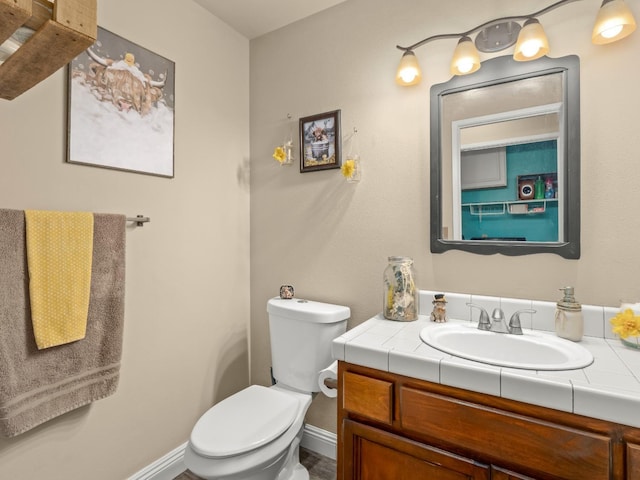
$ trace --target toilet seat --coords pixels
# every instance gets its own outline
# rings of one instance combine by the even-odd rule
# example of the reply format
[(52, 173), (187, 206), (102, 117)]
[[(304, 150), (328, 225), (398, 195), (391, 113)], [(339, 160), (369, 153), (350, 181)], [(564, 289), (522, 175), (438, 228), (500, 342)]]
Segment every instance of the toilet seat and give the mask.
[(210, 458), (222, 458), (241, 454), (262, 447), (280, 436), (289, 429), (296, 417), (298, 410), (298, 402), (296, 398), (278, 390), (257, 385), (253, 385), (214, 405), (201, 417), (192, 430), (190, 441), (191, 447), (200, 455)]
[(308, 393), (296, 392), (276, 384), (268, 389), (276, 391), (282, 395), (293, 398), (295, 403), (295, 417), (290, 427), (277, 438), (259, 448), (239, 454), (225, 457), (215, 458), (198, 453), (193, 447), (191, 440), (187, 444), (184, 456), (184, 462), (188, 469), (199, 477), (207, 479), (224, 479), (249, 480), (264, 479), (263, 472), (272, 465), (278, 468), (278, 463), (285, 460), (287, 453), (294, 445), (298, 445), (303, 434), (305, 415), (311, 403), (312, 395)]

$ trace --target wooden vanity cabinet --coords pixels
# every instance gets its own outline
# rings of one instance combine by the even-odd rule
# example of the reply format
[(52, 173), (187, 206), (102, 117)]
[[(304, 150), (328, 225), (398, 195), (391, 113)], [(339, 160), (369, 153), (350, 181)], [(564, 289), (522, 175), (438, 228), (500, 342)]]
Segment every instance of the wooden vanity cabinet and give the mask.
[(640, 480), (640, 429), (418, 380), (346, 363), (340, 361), (338, 379), (338, 480), (455, 479), (529, 480), (533, 479), (596, 480)]

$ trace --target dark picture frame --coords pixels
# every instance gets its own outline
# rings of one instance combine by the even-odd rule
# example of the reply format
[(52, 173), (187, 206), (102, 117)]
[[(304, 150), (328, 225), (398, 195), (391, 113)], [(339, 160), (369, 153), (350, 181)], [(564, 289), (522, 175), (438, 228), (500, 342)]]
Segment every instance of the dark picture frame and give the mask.
[(68, 87), (67, 162), (172, 178), (174, 177), (175, 98), (175, 63), (120, 36), (98, 27), (96, 42), (70, 62), (68, 69)]
[(300, 149), (300, 173), (322, 170), (341, 168), (341, 150), (340, 109), (328, 112), (300, 118), (299, 123)]

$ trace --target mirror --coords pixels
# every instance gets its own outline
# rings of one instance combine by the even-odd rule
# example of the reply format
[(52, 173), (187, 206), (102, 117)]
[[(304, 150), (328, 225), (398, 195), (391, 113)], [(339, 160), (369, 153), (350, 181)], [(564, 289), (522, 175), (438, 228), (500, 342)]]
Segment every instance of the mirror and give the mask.
[(431, 252), (440, 253), (454, 249), (480, 254), (523, 255), (537, 253), (554, 253), (572, 260), (580, 257), (580, 125), (579, 102), (579, 60), (576, 55), (553, 59), (545, 57), (531, 62), (516, 62), (510, 55), (486, 60), (479, 71), (471, 75), (457, 77), (431, 88), (431, 170)]

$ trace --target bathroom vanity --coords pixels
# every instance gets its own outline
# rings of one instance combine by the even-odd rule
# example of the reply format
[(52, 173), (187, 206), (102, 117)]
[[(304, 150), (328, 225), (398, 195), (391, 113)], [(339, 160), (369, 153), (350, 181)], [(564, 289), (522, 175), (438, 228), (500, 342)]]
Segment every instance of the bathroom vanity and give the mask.
[[(619, 479), (640, 480), (640, 390), (637, 377), (614, 350), (617, 344), (602, 338), (587, 338), (582, 343), (594, 354), (595, 364), (583, 369), (564, 372), (538, 372), (496, 367), (453, 357), (419, 342), (419, 331), (430, 323), (425, 316), (411, 323), (391, 322), (377, 315), (333, 341), (333, 356), (339, 360), (338, 383), (338, 480), (431, 478), (444, 479)], [(595, 381), (601, 368), (620, 368), (628, 373), (629, 390), (599, 384)], [(640, 364), (640, 352), (626, 352), (637, 355)]]

